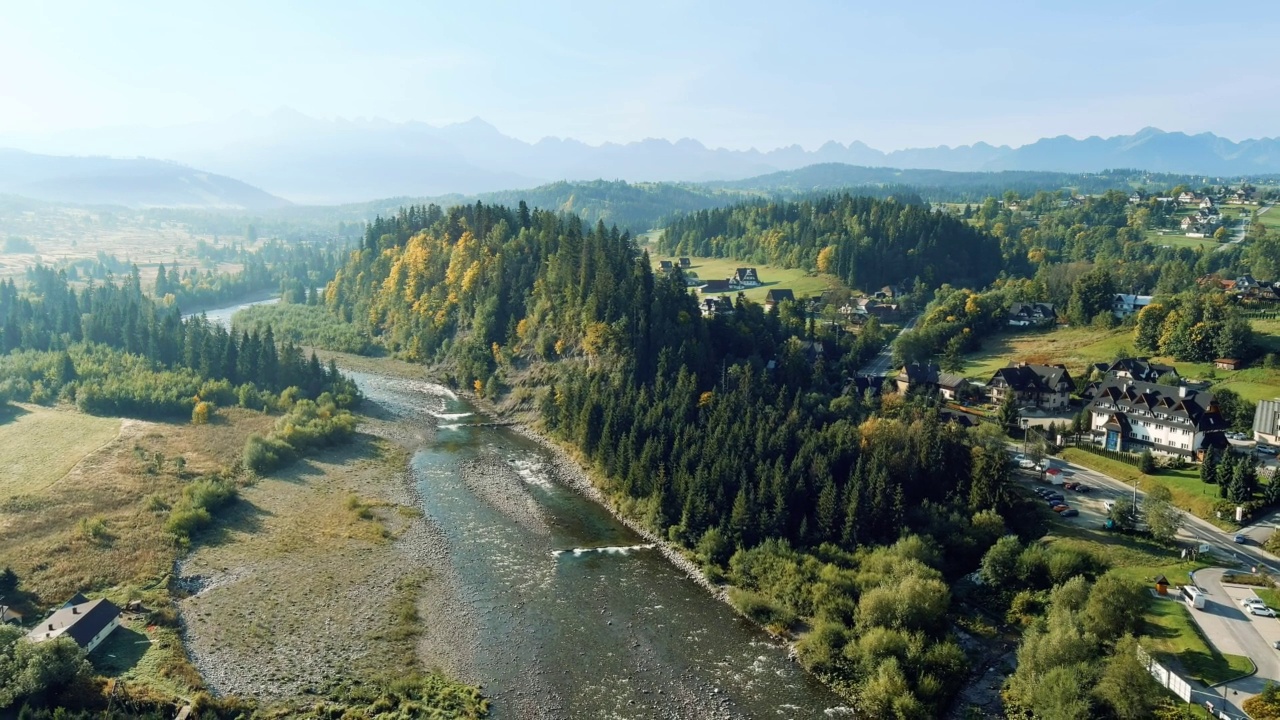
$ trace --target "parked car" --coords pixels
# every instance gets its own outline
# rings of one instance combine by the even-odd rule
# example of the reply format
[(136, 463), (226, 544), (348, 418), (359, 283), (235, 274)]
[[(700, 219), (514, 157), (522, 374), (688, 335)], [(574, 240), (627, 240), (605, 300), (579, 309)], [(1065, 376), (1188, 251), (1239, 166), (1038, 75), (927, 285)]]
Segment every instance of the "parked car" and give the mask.
[(1021, 469), (1028, 470), (1036, 468), (1036, 464), (1029, 459), (1024, 458), (1018, 461), (1018, 467)]
[(1270, 455), (1276, 455), (1277, 453), (1276, 448), (1267, 445), (1259, 444), (1256, 449), (1257, 453), (1261, 454)]
[(1246, 544), (1247, 540), (1246, 536), (1240, 533), (1234, 534), (1234, 542), (1238, 544)]
[(1068, 508), (1060, 513), (1062, 517), (1075, 517), (1079, 515), (1079, 511), (1074, 508)]
[(1057, 504), (1052, 507), (1053, 512), (1062, 512), (1070, 508), (1064, 504)]
[(1241, 606), (1247, 608), (1253, 606), (1257, 606), (1266, 607), (1265, 603), (1259, 598), (1255, 596), (1251, 596), (1240, 599)]
[(1085, 485), (1077, 483), (1075, 488), (1075, 492), (1086, 493), (1090, 492), (1091, 488)]
[(1249, 610), (1251, 614), (1257, 616), (1275, 618), (1277, 614), (1271, 608), (1264, 606), (1250, 606)]
[(1063, 488), (1067, 490), (1075, 490), (1077, 486), (1077, 483), (1073, 481), (1064, 481)]

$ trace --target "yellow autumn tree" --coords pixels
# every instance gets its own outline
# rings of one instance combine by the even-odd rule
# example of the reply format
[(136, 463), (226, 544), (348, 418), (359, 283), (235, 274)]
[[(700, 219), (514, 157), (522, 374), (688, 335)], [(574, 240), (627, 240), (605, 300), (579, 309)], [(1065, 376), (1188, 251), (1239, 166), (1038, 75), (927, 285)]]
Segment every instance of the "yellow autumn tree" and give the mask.
[(836, 246), (830, 245), (821, 250), (818, 255), (816, 261), (818, 271), (822, 273), (834, 273), (836, 262)]

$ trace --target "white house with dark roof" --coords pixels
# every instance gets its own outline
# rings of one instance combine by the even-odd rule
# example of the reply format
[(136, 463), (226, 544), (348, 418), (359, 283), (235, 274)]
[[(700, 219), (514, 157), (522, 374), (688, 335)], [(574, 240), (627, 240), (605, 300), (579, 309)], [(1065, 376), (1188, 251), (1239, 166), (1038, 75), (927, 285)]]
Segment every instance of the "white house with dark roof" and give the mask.
[(1091, 414), (1090, 428), (1095, 441), (1110, 450), (1133, 452), (1149, 449), (1154, 452), (1199, 457), (1206, 448), (1228, 448), (1224, 432), (1230, 426), (1220, 412), (1212, 393), (1183, 386), (1171, 386), (1112, 377), (1100, 386), (1088, 408)]
[(759, 287), (762, 284), (758, 276), (757, 268), (752, 267), (747, 267), (743, 268), (737, 268), (732, 276), (728, 279), (731, 289), (738, 289)]
[(64, 606), (56, 611), (29, 632), (26, 638), (33, 642), (40, 642), (68, 636), (87, 652), (91, 652), (95, 648), (120, 624), (120, 609), (105, 598), (82, 603)]
[(1024, 406), (1030, 405), (1051, 409), (1066, 408), (1070, 401), (1070, 394), (1074, 387), (1074, 382), (1064, 365), (1038, 365), (1019, 363), (997, 370), (986, 384), (986, 395), (992, 404), (1002, 404), (1008, 395), (1012, 394), (1017, 404)]
[(1139, 311), (1148, 305), (1153, 301), (1153, 296), (1132, 294), (1116, 293), (1113, 298), (1112, 309), (1115, 316), (1122, 319), (1127, 317)]

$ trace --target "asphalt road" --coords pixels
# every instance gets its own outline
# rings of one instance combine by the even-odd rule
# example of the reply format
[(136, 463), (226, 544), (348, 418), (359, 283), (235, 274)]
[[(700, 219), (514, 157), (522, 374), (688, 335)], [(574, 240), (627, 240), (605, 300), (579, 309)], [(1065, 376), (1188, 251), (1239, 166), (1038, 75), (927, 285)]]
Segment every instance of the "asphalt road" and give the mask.
[[(1218, 651), (1249, 657), (1259, 668), (1255, 674), (1216, 688), (1230, 702), (1227, 710), (1235, 716), (1244, 717), (1238, 706), (1248, 697), (1261, 692), (1267, 680), (1280, 681), (1280, 652), (1271, 643), (1280, 640), (1280, 619), (1252, 616), (1239, 605), (1239, 599), (1252, 594), (1252, 590), (1239, 586), (1224, 586), (1221, 581), (1223, 568), (1210, 568), (1195, 573), (1196, 583), (1209, 591), (1210, 602), (1203, 611), (1192, 610), (1192, 616)], [(1239, 562), (1247, 567), (1257, 567), (1280, 576), (1280, 559), (1254, 545), (1234, 543), (1234, 536), (1191, 514), (1182, 511), (1183, 524), (1178, 537), (1195, 545), (1209, 544), (1215, 557)], [(1093, 488), (1091, 501), (1112, 499), (1121, 495), (1135, 497), (1133, 486), (1081, 466), (1055, 459), (1055, 465), (1063, 469), (1065, 479), (1085, 483)], [(1280, 512), (1266, 518), (1269, 522), (1280, 523)], [(1077, 506), (1085, 504), (1068, 496), (1068, 503)], [(1136, 497), (1140, 503), (1144, 495), (1139, 487)], [(1082, 513), (1078, 521), (1086, 520), (1085, 508), (1081, 507)], [(1267, 527), (1264, 523), (1255, 523), (1254, 528)], [(1259, 539), (1265, 540), (1269, 535), (1269, 531)], [(1018, 450), (1010, 446), (1011, 453)]]
[[(1221, 251), (1233, 245), (1238, 245), (1244, 241), (1247, 228), (1249, 224), (1247, 219), (1240, 224), (1235, 235), (1231, 240), (1216, 247), (1214, 251)], [(1267, 212), (1273, 206), (1269, 205), (1263, 205), (1258, 211), (1259, 216)]]
[[(880, 352), (859, 371), (859, 375), (870, 376), (882, 376), (887, 375), (893, 363), (892, 340)], [(921, 316), (917, 315), (912, 318), (902, 327), (900, 332), (910, 331)]]

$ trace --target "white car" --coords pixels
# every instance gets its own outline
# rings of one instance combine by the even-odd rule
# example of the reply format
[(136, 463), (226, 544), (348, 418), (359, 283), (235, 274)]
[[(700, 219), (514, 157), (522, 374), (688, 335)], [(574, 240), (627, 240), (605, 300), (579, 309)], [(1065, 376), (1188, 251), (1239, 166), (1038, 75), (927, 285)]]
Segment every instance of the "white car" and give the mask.
[(1269, 608), (1270, 607), (1253, 605), (1248, 608), (1252, 615), (1272, 618), (1276, 617), (1276, 612)]
[(1033, 469), (1037, 467), (1035, 463), (1029, 459), (1024, 458), (1018, 461), (1018, 465), (1020, 469)]
[(1256, 597), (1247, 597), (1240, 600), (1241, 607), (1266, 607), (1266, 605), (1260, 598)]

